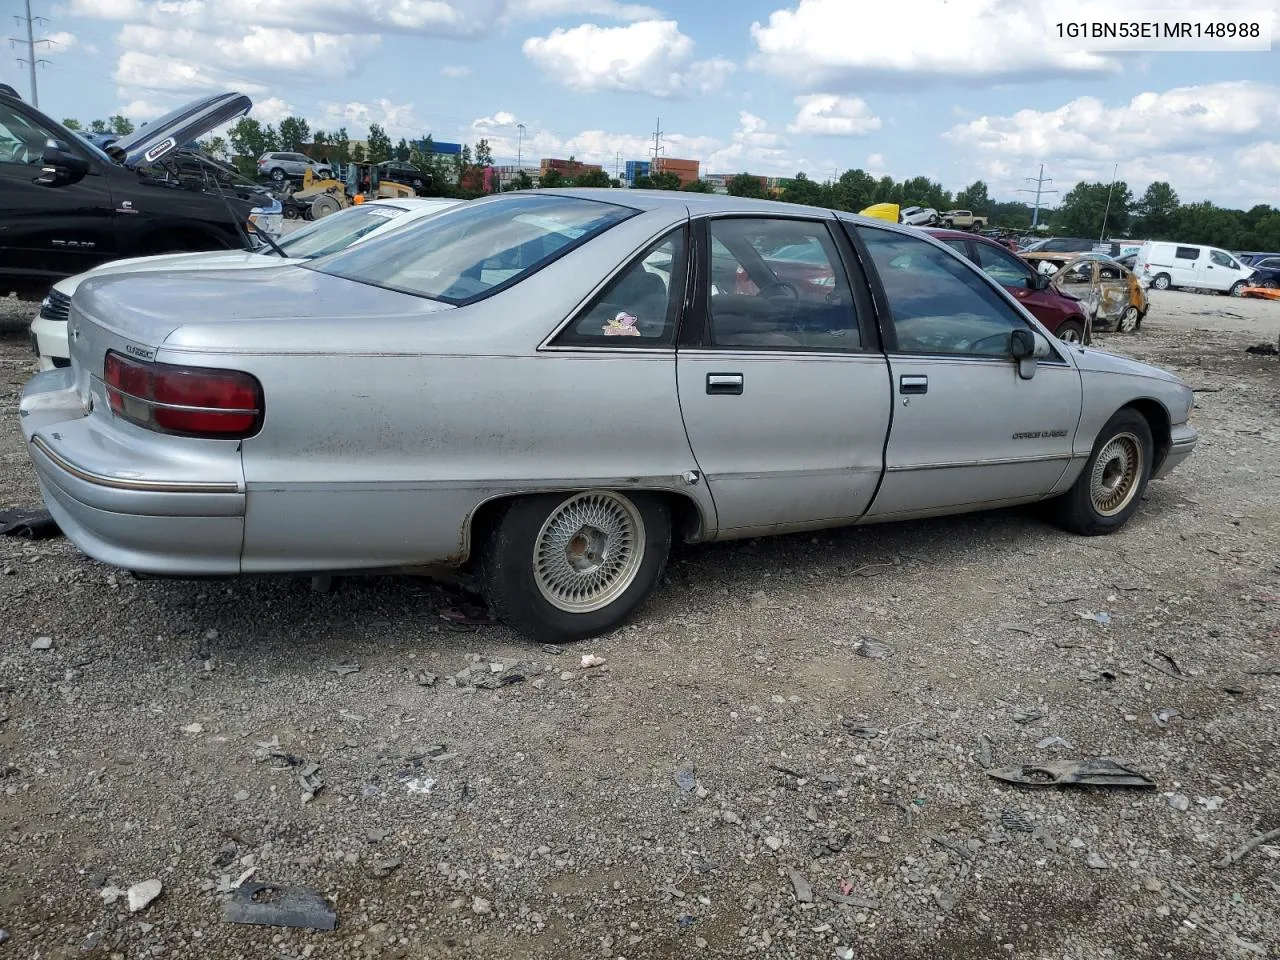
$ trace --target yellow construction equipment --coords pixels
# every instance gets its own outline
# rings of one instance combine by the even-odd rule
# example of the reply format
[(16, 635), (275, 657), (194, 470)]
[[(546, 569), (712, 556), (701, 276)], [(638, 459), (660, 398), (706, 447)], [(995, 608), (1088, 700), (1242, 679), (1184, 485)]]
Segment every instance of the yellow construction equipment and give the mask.
[(292, 193), (292, 200), (305, 206), (307, 219), (318, 219), (336, 212), (358, 202), (375, 199), (412, 197), (416, 194), (411, 186), (392, 182), (381, 182), (375, 190), (370, 187), (370, 164), (355, 164), (357, 185), (352, 191), (343, 180), (316, 177), (310, 167), (305, 171), (301, 188)]

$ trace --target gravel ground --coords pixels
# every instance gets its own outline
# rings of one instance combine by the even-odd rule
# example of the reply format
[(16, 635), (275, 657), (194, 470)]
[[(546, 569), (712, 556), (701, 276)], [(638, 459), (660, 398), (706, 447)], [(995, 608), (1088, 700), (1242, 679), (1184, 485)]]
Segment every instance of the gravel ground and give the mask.
[[(325, 594), (293, 579), (192, 583), (145, 581), (85, 559), (66, 541), (0, 540), (0, 921), (10, 938), (0, 956), (55, 958), (531, 957), (1072, 958), (1280, 957), (1280, 845), (1261, 846), (1226, 868), (1218, 863), (1258, 832), (1280, 828), (1280, 773), (1276, 769), (1280, 615), (1280, 361), (1244, 351), (1280, 335), (1280, 304), (1159, 292), (1142, 332), (1107, 337), (1104, 346), (1175, 369), (1197, 388), (1201, 448), (1115, 537), (1071, 538), (1024, 510), (677, 550), (666, 583), (630, 627), (564, 651), (526, 643), (499, 626), (460, 631), (435, 613), (450, 595), (416, 579), (347, 579)], [(0, 302), (11, 323), (0, 327), (0, 504), (35, 505), (38, 495), (12, 410), (31, 363), (22, 323), (31, 306)], [(332, 933), (224, 923), (222, 892), (251, 869), (251, 880), (309, 887), (326, 897), (339, 918)], [(1136, 763), (1159, 784), (1155, 791), (1016, 789), (986, 775), (983, 764), (1102, 756)], [(164, 886), (156, 901), (132, 914), (122, 890), (154, 878)], [(887, 644), (889, 657), (866, 657), (865, 636)]]

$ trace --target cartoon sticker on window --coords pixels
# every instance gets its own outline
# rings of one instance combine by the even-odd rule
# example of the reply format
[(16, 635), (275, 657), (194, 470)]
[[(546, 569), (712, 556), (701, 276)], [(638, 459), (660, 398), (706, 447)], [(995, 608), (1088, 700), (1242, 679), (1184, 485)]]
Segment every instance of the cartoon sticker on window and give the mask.
[(602, 328), (604, 335), (609, 336), (641, 336), (640, 332), (636, 326), (637, 318), (625, 311), (621, 311)]

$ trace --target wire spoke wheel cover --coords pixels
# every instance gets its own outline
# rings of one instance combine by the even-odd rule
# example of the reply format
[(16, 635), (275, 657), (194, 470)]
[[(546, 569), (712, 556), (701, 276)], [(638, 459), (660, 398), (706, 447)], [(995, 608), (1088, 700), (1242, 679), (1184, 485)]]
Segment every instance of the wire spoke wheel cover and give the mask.
[(1094, 509), (1100, 516), (1111, 517), (1121, 513), (1131, 502), (1138, 491), (1143, 473), (1143, 446), (1141, 440), (1132, 433), (1124, 432), (1116, 435), (1100, 450), (1094, 464), (1090, 480), (1090, 498)]
[(635, 581), (645, 553), (645, 527), (639, 512), (630, 499), (609, 491), (586, 491), (561, 502), (542, 525), (535, 540), (533, 553), (534, 579), (543, 598), (553, 606), (568, 613), (583, 614), (603, 609), (618, 599)]

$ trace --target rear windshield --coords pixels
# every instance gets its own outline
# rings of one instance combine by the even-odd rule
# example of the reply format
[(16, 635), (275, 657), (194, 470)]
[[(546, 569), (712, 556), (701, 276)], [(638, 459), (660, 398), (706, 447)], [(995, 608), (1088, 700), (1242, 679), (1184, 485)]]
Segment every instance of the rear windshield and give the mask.
[(578, 198), (535, 194), (464, 205), (423, 221), (420, 226), (410, 226), (313, 262), (308, 268), (339, 277), (458, 305), (472, 302), (520, 281), (553, 260), (638, 212), (633, 208)]
[(278, 245), (290, 258), (313, 259), (343, 250), (362, 237), (383, 226), (406, 212), (405, 208), (392, 205), (362, 204), (325, 217), (307, 225), (278, 241)]

